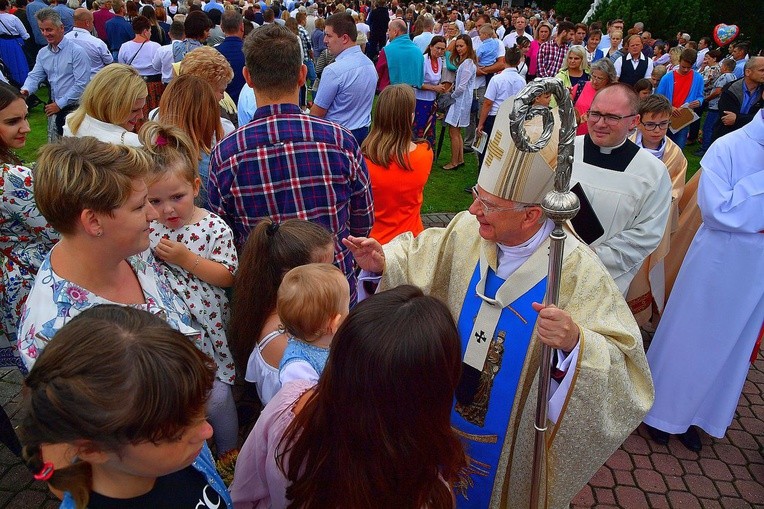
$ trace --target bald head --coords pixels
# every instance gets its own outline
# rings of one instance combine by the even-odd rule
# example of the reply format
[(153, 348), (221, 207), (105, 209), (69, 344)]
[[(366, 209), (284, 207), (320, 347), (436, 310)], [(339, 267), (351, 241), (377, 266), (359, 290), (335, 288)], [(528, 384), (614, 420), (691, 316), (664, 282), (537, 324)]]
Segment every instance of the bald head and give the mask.
[(90, 29), (93, 21), (93, 16), (92, 12), (85, 8), (79, 8), (74, 11), (74, 26), (79, 28)]
[(400, 19), (391, 20), (388, 26), (388, 31), (389, 39), (392, 40), (401, 35), (407, 32), (406, 25), (404, 21)]

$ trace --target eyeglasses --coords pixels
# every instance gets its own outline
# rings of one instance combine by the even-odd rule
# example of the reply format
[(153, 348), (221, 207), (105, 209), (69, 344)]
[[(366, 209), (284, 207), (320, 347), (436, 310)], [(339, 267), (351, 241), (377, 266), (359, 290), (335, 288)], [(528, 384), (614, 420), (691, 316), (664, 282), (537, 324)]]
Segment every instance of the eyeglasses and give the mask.
[(477, 186), (473, 186), (471, 189), (473, 200), (477, 200), (480, 205), (484, 215), (487, 215), (494, 212), (509, 211), (520, 211), (530, 206), (527, 205), (517, 205), (510, 207), (500, 207), (491, 205), (484, 201), (484, 200), (478, 193)]
[(667, 120), (662, 122), (657, 123), (651, 122), (640, 122), (645, 129), (649, 131), (653, 131), (657, 128), (663, 130), (667, 129), (671, 122)]
[(592, 75), (590, 78), (591, 81), (608, 81), (609, 78), (607, 77)]
[(602, 118), (607, 125), (614, 126), (624, 119), (636, 116), (638, 114), (633, 114), (621, 116), (617, 115), (609, 114), (604, 114), (597, 111), (589, 110), (587, 113), (588, 117), (593, 123), (597, 123)]

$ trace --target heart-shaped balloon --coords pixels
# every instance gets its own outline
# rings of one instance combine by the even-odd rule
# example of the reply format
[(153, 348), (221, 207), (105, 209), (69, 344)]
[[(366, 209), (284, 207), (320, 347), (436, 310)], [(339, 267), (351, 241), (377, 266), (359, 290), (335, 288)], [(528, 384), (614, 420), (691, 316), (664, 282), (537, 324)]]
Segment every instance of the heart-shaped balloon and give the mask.
[(720, 47), (724, 47), (730, 43), (739, 35), (740, 31), (739, 27), (736, 25), (728, 25), (721, 23), (714, 28), (713, 33), (714, 40)]

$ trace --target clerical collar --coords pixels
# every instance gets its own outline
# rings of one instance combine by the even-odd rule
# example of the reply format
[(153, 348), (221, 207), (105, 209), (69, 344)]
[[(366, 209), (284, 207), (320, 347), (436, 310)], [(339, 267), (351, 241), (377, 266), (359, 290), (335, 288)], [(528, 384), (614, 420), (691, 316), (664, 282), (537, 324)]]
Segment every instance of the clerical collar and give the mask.
[(642, 142), (642, 134), (639, 130), (636, 136), (635, 143), (641, 148), (647, 151), (657, 158), (662, 160), (665, 152), (666, 144), (665, 138), (662, 139), (657, 149), (653, 149), (645, 147)]
[(517, 246), (508, 246), (497, 243), (498, 253), (498, 267), (496, 273), (499, 277), (506, 280), (513, 273), (537, 250), (538, 246), (548, 238), (554, 227), (553, 220), (547, 219), (542, 227), (527, 241)]
[(621, 144), (613, 147), (599, 147), (592, 141), (590, 135), (588, 134), (584, 136), (584, 146), (583, 161), (588, 164), (606, 169), (624, 172), (639, 151), (639, 147), (628, 139), (624, 140)]

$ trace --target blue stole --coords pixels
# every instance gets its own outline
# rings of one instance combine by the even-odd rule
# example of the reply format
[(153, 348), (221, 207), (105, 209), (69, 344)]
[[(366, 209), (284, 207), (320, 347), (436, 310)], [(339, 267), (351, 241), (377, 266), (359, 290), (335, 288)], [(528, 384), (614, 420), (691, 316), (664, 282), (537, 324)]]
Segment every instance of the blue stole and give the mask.
[[(451, 423), (463, 440), (469, 463), (464, 476), (455, 488), (458, 508), (485, 508), (489, 506), (499, 460), (505, 439), (516, 392), (537, 316), (531, 305), (532, 302), (542, 302), (546, 291), (546, 276), (532, 288), (505, 308), (501, 315), (496, 330), (491, 337), (492, 343), (480, 380), (480, 386), (471, 404), (465, 407), (457, 402), (452, 412)], [(464, 356), (470, 335), (482, 301), (477, 295), (476, 286), (480, 278), (480, 267), (478, 263), (471, 279), (459, 317), (458, 326), (462, 343), (462, 356)], [(493, 299), (498, 290), (505, 281), (488, 268), (484, 295)]]

